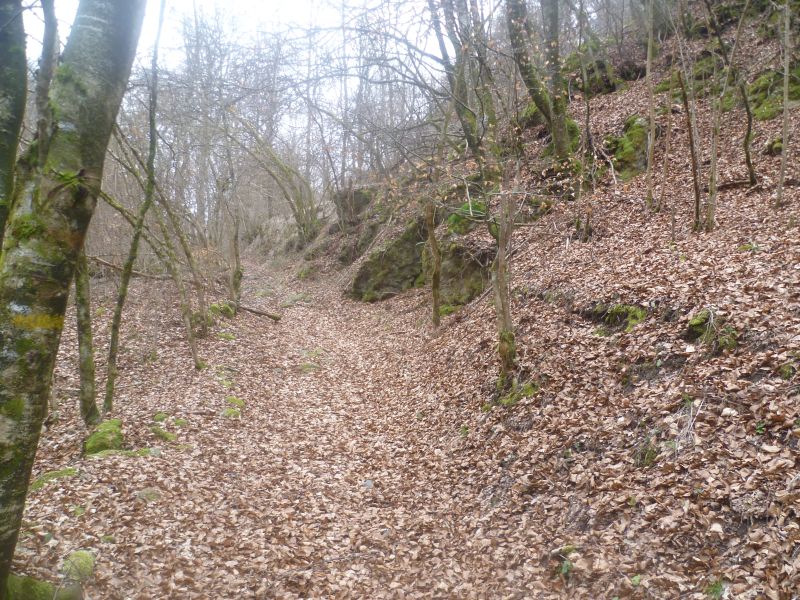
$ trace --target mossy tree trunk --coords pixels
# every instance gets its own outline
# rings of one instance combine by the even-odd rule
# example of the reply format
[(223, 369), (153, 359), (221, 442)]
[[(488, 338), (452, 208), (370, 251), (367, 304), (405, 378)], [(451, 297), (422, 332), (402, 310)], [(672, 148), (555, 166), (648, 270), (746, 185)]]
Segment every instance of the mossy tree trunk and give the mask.
[(646, 206), (657, 211), (660, 207), (656, 205), (654, 198), (654, 181), (653, 174), (656, 131), (654, 85), (652, 72), (654, 56), (654, 0), (648, 0), (647, 22), (648, 34), (646, 68), (646, 78), (648, 94), (648, 118), (649, 124), (647, 146), (646, 185)]
[(699, 181), (697, 147), (694, 133), (693, 106), (690, 104), (682, 72), (678, 70), (678, 82), (680, 87), (682, 103), (683, 103), (689, 141), (694, 197), (694, 209), (693, 228), (696, 232), (701, 226), (701, 193)]
[(75, 275), (75, 295), (79, 352), (80, 396), (80, 412), (85, 424), (90, 427), (96, 425), (100, 420), (100, 415), (96, 402), (96, 391), (95, 368), (91, 314), (91, 304), (90, 279), (85, 251), (81, 250), (77, 259)]
[(504, 194), (501, 199), (499, 216), (496, 222), (497, 253), (492, 266), (492, 282), (495, 300), (498, 335), (498, 351), (500, 359), (500, 388), (505, 388), (510, 384), (516, 368), (516, 345), (510, 303), (509, 268), (508, 262), (513, 231), (514, 209), (514, 199), (512, 194)]
[(233, 207), (232, 214), (233, 227), (232, 236), (232, 246), (233, 262), (230, 280), (230, 300), (234, 307), (235, 312), (238, 313), (241, 302), (241, 284), (243, 277), (243, 268), (241, 260), (240, 247), (240, 231), (241, 215), (240, 206), (237, 205)]
[(24, 117), (27, 89), (27, 67), (25, 49), (25, 35), (22, 16), (23, 9), (21, 0), (0, 0), (0, 71), (0, 246), (1, 248), (14, 189), (14, 172), (20, 133)]
[(431, 254), (430, 272), (432, 300), (432, 321), (434, 326), (439, 327), (441, 320), (440, 312), (441, 300), (441, 292), (440, 288), (441, 280), (441, 254), (436, 236), (435, 209), (434, 201), (430, 200), (426, 205), (425, 210), (425, 220), (427, 232), (429, 249)]
[(6, 594), (6, 583), (19, 531), (35, 453), (47, 407), (53, 368), (60, 340), (69, 289), (77, 261), (96, 203), (107, 145), (129, 76), (144, 13), (145, 0), (81, 0), (63, 57), (49, 92), (55, 118), (48, 138), (48, 151), (42, 160), (44, 167), (35, 169), (15, 185), (15, 198), (9, 215), (0, 268), (0, 447), (0, 598)]
[(531, 58), (529, 48), (532, 42), (532, 27), (528, 10), (525, 0), (506, 0), (506, 20), (513, 56), (529, 95), (546, 122), (549, 130), (552, 132), (553, 115), (550, 95)]
[(789, 138), (789, 91), (791, 44), (791, 9), (789, 4), (789, 0), (784, 0), (784, 28), (783, 51), (783, 104), (782, 127), (782, 146), (781, 161), (778, 185), (776, 193), (776, 207), (783, 207), (783, 196), (790, 139)]
[(122, 317), (143, 231), (146, 216), (154, 201), (156, 184), (155, 169), (158, 136), (156, 118), (158, 92), (158, 50), (165, 6), (165, 0), (161, 0), (158, 27), (151, 62), (148, 118), (149, 116), (149, 140), (146, 173), (145, 195), (136, 217), (128, 255), (124, 263), (112, 322), (107, 363), (107, 373), (103, 409), (106, 414), (113, 409), (113, 401), (118, 370), (117, 364)]
[(550, 91), (552, 106), (552, 113), (551, 134), (553, 138), (554, 152), (557, 159), (564, 160), (569, 157), (571, 142), (567, 126), (567, 91), (562, 72), (560, 52), (560, 25), (559, 4), (561, 0), (541, 0), (545, 48), (544, 52), (550, 85)]

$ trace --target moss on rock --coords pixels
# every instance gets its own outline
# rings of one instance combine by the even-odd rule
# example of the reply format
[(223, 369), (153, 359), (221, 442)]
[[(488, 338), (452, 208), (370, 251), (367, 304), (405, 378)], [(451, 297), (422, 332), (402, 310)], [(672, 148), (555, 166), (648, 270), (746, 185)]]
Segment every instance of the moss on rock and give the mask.
[(647, 309), (642, 306), (633, 304), (613, 304), (597, 303), (592, 305), (587, 309), (582, 311), (582, 315), (593, 321), (603, 323), (609, 328), (617, 330), (623, 330), (627, 333), (631, 332), (635, 326), (646, 320), (648, 314)]
[(6, 593), (7, 600), (81, 600), (83, 596), (82, 588), (78, 585), (58, 586), (54, 584), (36, 579), (32, 577), (14, 575), (10, 574), (7, 582)]
[(67, 580), (80, 583), (86, 582), (92, 578), (94, 574), (96, 560), (94, 554), (85, 550), (79, 550), (71, 553), (64, 561), (61, 571)]
[(58, 479), (76, 476), (78, 473), (77, 468), (69, 467), (64, 469), (47, 472), (37, 478), (30, 486), (30, 491), (35, 491), (41, 489), (50, 482)]
[(361, 265), (348, 291), (351, 296), (357, 299), (369, 302), (385, 299), (414, 287), (422, 270), (422, 252), (427, 236), (423, 220), (418, 218), (408, 224), (400, 236), (390, 241), (383, 247), (371, 253)]
[(150, 427), (150, 431), (159, 439), (167, 442), (173, 442), (177, 440), (177, 435), (173, 433), (167, 431), (163, 429), (158, 425), (154, 425)]
[(716, 354), (735, 349), (738, 343), (738, 331), (727, 323), (725, 319), (717, 315), (713, 308), (704, 308), (696, 313), (689, 321), (684, 336), (688, 341), (698, 341), (707, 346), (712, 354)]
[(122, 424), (120, 419), (110, 419), (99, 424), (95, 430), (84, 442), (84, 455), (90, 455), (107, 450), (118, 450), (122, 448), (124, 440), (121, 428)]
[[(748, 92), (752, 107), (754, 118), (758, 120), (770, 120), (783, 113), (783, 72), (770, 70), (761, 73), (749, 87)], [(789, 88), (789, 96), (790, 104), (800, 101), (800, 61), (790, 67)]]
[(649, 120), (641, 115), (632, 115), (625, 122), (622, 135), (618, 137), (608, 137), (605, 141), (606, 148), (614, 154), (614, 166), (622, 180), (628, 180), (646, 170), (649, 128)]

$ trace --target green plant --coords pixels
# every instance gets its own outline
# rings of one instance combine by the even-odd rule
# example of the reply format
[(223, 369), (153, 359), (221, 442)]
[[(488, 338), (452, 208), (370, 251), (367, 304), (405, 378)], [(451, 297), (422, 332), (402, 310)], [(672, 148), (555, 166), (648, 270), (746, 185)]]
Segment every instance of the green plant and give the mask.
[(152, 420), (155, 422), (160, 423), (166, 421), (169, 416), (167, 413), (163, 412), (159, 412), (154, 415), (153, 414)]
[(223, 418), (230, 419), (241, 419), (241, 411), (237, 408), (230, 407), (223, 410), (221, 414)]
[(464, 203), (449, 216), (447, 221), (448, 225), (448, 232), (459, 234), (464, 234), (468, 232), (479, 222), (486, 220), (488, 213), (486, 202), (476, 201)]
[(173, 433), (167, 431), (156, 425), (150, 426), (150, 431), (158, 438), (166, 442), (172, 442), (177, 440), (177, 435)]
[(463, 424), (460, 428), (459, 430), (459, 434), (463, 437), (467, 437), (469, 433), (469, 428), (467, 425)]
[(704, 590), (705, 594), (712, 600), (719, 600), (722, 598), (725, 591), (725, 587), (724, 583), (722, 579), (716, 579), (711, 582)]
[(218, 338), (223, 340), (232, 341), (236, 339), (236, 337), (234, 334), (227, 332), (219, 332), (217, 335)]
[(757, 435), (764, 435), (766, 432), (766, 422), (762, 420), (757, 422), (755, 427), (755, 431)]
[(245, 407), (245, 402), (237, 397), (235, 396), (227, 396), (226, 399), (227, 403), (237, 408), (241, 409)]
[(750, 252), (755, 253), (760, 252), (760, 248), (756, 242), (751, 241), (742, 244), (738, 247), (738, 251), (743, 252)]

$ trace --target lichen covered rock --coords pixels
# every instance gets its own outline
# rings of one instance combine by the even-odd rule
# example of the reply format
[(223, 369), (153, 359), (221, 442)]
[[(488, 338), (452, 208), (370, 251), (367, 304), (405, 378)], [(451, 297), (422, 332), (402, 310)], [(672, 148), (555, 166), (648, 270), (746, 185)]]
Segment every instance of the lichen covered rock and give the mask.
[(641, 173), (646, 169), (647, 163), (648, 139), (649, 122), (647, 118), (637, 115), (633, 115), (625, 121), (622, 135), (618, 137), (608, 137), (605, 141), (606, 147), (613, 153), (615, 169), (622, 180), (627, 180)]

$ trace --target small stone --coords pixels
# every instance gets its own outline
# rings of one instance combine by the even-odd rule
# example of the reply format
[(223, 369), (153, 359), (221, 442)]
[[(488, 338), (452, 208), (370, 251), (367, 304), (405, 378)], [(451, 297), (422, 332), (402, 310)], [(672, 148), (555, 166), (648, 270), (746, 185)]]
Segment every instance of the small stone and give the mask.
[(362, 483), (362, 487), (367, 490), (371, 490), (373, 487), (373, 480), (369, 479), (367, 479)]
[(147, 503), (156, 501), (161, 498), (161, 492), (155, 488), (150, 487), (142, 490), (137, 493), (137, 498)]

